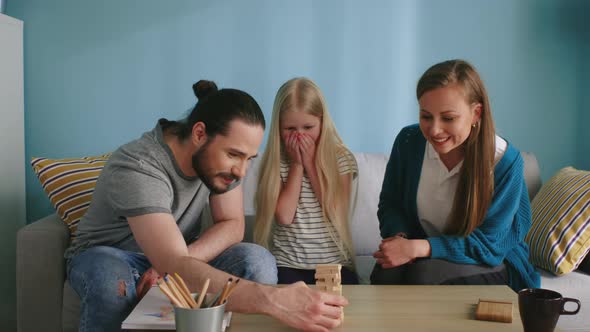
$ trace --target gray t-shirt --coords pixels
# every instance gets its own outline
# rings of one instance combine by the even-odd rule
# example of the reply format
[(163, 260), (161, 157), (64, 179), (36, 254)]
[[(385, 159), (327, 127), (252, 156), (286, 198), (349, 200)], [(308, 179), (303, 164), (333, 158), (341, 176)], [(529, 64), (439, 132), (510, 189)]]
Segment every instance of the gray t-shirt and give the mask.
[(122, 146), (112, 154), (98, 179), (89, 209), (82, 218), (75, 233), (75, 237), (64, 257), (69, 258), (88, 248), (96, 246), (110, 246), (129, 251), (141, 252), (128, 224), (127, 218), (152, 213), (168, 213), (173, 216), (188, 245), (200, 232), (200, 215), (208, 201), (210, 191), (198, 177), (186, 177), (180, 169), (169, 147), (164, 141), (161, 124), (162, 118), (153, 130), (145, 133), (140, 138)]

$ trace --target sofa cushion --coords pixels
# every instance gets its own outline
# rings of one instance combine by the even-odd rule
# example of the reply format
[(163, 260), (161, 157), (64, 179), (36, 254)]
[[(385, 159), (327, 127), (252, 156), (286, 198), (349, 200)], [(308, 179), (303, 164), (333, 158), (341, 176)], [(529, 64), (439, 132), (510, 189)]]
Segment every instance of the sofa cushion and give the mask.
[(532, 226), (526, 238), (531, 248), (531, 261), (536, 265), (557, 275), (568, 273), (575, 269), (582, 261), (585, 255), (590, 248), (590, 172), (578, 170), (571, 167), (567, 167), (562, 169), (543, 186), (532, 202)]
[(359, 169), (358, 178), (358, 184), (356, 198), (356, 204), (350, 224), (351, 232), (356, 255), (371, 255), (377, 250), (381, 240), (379, 229), (379, 221), (377, 215), (378, 203), (386, 167), (389, 158), (386, 154), (368, 153), (354, 153)]
[(101, 156), (64, 159), (33, 158), (31, 162), (32, 168), (39, 179), (44, 190), (47, 194), (51, 203), (55, 208), (59, 216), (68, 227), (72, 235), (78, 224), (80, 219), (86, 211), (90, 203), (97, 179), (110, 155), (109, 153)]
[(578, 271), (581, 271), (589, 275), (590, 275), (590, 255), (586, 254), (585, 257), (578, 267)]
[[(575, 332), (590, 331), (590, 305), (590, 287), (587, 286), (590, 284), (590, 275), (575, 271), (565, 275), (557, 276), (544, 270), (540, 270), (541, 280), (541, 287), (555, 291), (559, 293), (563, 296), (572, 298), (579, 299), (582, 304), (579, 313), (575, 315), (560, 315), (557, 326), (561, 332)], [(570, 303), (566, 305), (565, 310), (574, 310), (577, 306)]]

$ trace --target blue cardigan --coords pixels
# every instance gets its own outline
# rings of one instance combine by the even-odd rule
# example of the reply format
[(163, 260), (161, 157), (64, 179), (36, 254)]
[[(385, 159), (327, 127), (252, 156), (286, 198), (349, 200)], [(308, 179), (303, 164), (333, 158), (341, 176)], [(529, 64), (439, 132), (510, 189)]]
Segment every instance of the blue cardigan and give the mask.
[(493, 199), (483, 223), (466, 237), (451, 236), (427, 237), (419, 222), (416, 199), (426, 142), (417, 124), (404, 128), (396, 138), (387, 166), (379, 201), (378, 214), (382, 239), (404, 231), (411, 239), (427, 239), (431, 246), (431, 257), (462, 264), (485, 264), (491, 266), (496, 266), (504, 262), (507, 268), (509, 279), (509, 286), (517, 292), (521, 288), (540, 287), (540, 277), (529, 261), (529, 249), (524, 239), (531, 225), (531, 215), (529, 198), (523, 174), (524, 162), (518, 150), (509, 143), (503, 158), (495, 165), (494, 178), (495, 185)]

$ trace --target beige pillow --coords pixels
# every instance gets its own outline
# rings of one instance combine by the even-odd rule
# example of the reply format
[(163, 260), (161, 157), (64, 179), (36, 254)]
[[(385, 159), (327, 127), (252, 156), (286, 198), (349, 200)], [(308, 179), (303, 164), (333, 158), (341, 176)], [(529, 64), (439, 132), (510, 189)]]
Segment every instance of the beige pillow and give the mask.
[(590, 248), (590, 172), (575, 169), (570, 166), (562, 169), (556, 174), (543, 186), (532, 202), (532, 226), (526, 238), (531, 250), (531, 259), (532, 263), (557, 275), (561, 275), (575, 270), (582, 261)]
[(109, 153), (101, 156), (65, 159), (32, 158), (31, 162), (32, 168), (39, 179), (52, 204), (60, 217), (68, 227), (72, 235), (76, 229), (79, 221), (86, 211), (90, 203), (97, 179), (110, 155)]

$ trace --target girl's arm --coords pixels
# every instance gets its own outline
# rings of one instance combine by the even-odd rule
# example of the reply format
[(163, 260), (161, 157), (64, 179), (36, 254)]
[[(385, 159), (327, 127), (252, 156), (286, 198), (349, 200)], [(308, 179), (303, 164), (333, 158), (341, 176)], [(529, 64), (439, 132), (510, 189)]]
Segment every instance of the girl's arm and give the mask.
[(315, 165), (315, 163), (312, 163), (306, 167), (304, 166), (305, 171), (306, 171), (313, 191), (317, 199), (320, 204), (321, 207), (322, 205), (322, 194), (319, 179)]
[(315, 164), (315, 151), (316, 147), (315, 143), (311, 137), (305, 134), (301, 134), (300, 137), (299, 145), (303, 167), (308, 177), (313, 191), (315, 195), (321, 206), (322, 202), (322, 195), (321, 188), (317, 171)]
[(287, 136), (284, 143), (287, 154), (291, 161), (286, 183), (281, 183), (281, 191), (280, 191), (275, 210), (275, 218), (278, 224), (284, 225), (288, 225), (292, 223), (294, 219), (299, 199), (303, 177), (303, 170), (302, 157), (299, 146), (298, 133), (294, 132)]
[(301, 186), (303, 178), (303, 168), (302, 164), (293, 162), (290, 167), (286, 183), (281, 184), (281, 190), (278, 199), (275, 212), (275, 218), (278, 224), (287, 225), (292, 223), (294, 219), (301, 191)]
[[(340, 175), (343, 190), (346, 195), (346, 202), (348, 202), (348, 206), (350, 206), (355, 203), (351, 201), (352, 193), (352, 183), (353, 173), (345, 173)], [(348, 208), (347, 211), (349, 210)]]
[[(351, 212), (353, 212), (351, 208), (356, 205), (356, 189), (358, 188), (353, 188), (353, 181), (358, 175), (358, 165), (356, 159), (352, 153), (345, 148), (337, 160), (338, 167), (340, 174), (340, 180), (342, 185), (342, 189), (345, 195), (344, 200), (346, 203), (346, 210), (350, 218), (352, 218)], [(340, 202), (336, 202), (337, 204)]]

